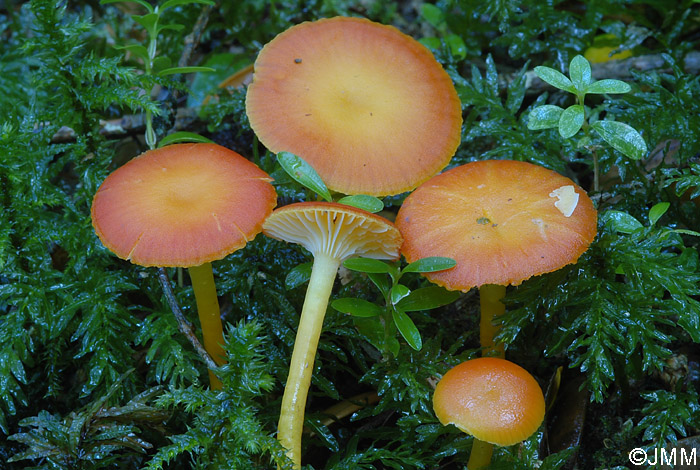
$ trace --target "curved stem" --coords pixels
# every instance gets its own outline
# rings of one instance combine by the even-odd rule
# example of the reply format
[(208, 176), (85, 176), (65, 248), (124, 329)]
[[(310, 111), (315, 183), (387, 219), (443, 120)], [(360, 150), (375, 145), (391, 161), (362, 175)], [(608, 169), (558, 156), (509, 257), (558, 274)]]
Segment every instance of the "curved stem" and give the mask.
[(467, 466), (467, 470), (478, 470), (487, 466), (490, 464), (493, 448), (493, 444), (488, 443), (474, 438), (472, 448)]
[(340, 261), (327, 255), (319, 253), (315, 257), (298, 328), (288, 376), (282, 401), (281, 411), (278, 426), (278, 439), (297, 469), (301, 467), (301, 442), (306, 402), (318, 343), (326, 310)]
[(209, 368), (216, 368), (217, 365), (199, 341), (194, 332), (192, 325), (184, 316), (178, 304), (169, 279), (163, 266), (158, 269), (158, 277), (163, 289), (167, 301), (177, 321), (179, 329), (188, 339), (198, 353), (203, 359)]
[(505, 356), (503, 344), (494, 345), (494, 338), (500, 328), (493, 324), (494, 317), (505, 313), (505, 306), (501, 301), (506, 292), (506, 286), (488, 284), (479, 287), (481, 313), (480, 326), (480, 342), (483, 349), (482, 355), (489, 355), (488, 353), (492, 351), (497, 351), (496, 357), (504, 358)]
[[(204, 347), (215, 362), (220, 366), (226, 362), (226, 356), (224, 348), (224, 340), (220, 312), (211, 263), (205, 263), (201, 265), (188, 268), (195, 296), (202, 332)], [(211, 389), (218, 390), (222, 389), (222, 383), (210, 369), (209, 373)]]

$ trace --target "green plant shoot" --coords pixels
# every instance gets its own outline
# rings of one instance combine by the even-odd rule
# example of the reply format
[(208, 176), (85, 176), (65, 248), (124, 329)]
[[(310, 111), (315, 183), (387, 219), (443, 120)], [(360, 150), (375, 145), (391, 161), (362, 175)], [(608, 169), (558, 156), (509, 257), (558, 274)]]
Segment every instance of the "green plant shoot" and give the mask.
[(554, 69), (538, 65), (534, 70), (538, 77), (554, 87), (575, 95), (576, 102), (565, 109), (555, 105), (542, 105), (533, 109), (529, 116), (528, 129), (537, 130), (557, 128), (562, 138), (566, 139), (574, 137), (583, 129), (584, 137), (579, 141), (580, 145), (589, 150), (593, 156), (594, 170), (594, 191), (600, 191), (596, 147), (590, 144), (592, 130), (609, 145), (629, 158), (639, 161), (647, 152), (647, 146), (639, 132), (625, 123), (608, 120), (589, 122), (590, 114), (584, 103), (587, 94), (618, 94), (631, 92), (631, 87), (623, 81), (611, 79), (593, 80), (590, 63), (582, 55), (576, 55), (570, 63), (569, 77)]
[(368, 258), (355, 258), (346, 260), (342, 265), (351, 270), (366, 273), (370, 279), (382, 294), (384, 301), (384, 308), (360, 298), (341, 298), (332, 302), (331, 306), (337, 310), (361, 318), (375, 318), (376, 326), (383, 333), (373, 341), (384, 354), (390, 353), (397, 356), (399, 345), (395, 338), (396, 329), (412, 349), (419, 350), (423, 347), (420, 332), (406, 312), (429, 310), (451, 303), (459, 297), (459, 292), (447, 290), (438, 286), (431, 286), (411, 290), (399, 282), (404, 273), (416, 273), (435, 272), (454, 267), (456, 263), (453, 259), (442, 257), (430, 257), (421, 259), (409, 264), (402, 269), (395, 263), (390, 263)]

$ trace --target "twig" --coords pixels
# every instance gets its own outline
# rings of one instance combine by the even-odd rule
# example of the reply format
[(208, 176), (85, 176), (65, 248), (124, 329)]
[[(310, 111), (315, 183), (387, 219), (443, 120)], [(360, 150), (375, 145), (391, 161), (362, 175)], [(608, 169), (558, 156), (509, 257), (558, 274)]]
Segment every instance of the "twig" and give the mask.
[(183, 51), (179, 60), (178, 65), (180, 67), (184, 67), (189, 65), (190, 57), (195, 48), (199, 43), (203, 31), (208, 21), (209, 15), (212, 9), (212, 5), (206, 5), (202, 10), (193, 28), (192, 32), (185, 37)]
[(354, 413), (364, 407), (370, 405), (377, 403), (380, 400), (376, 391), (372, 391), (359, 394), (335, 404), (321, 412), (329, 417), (322, 419), (321, 422), (324, 426), (328, 426), (333, 423), (342, 419)]
[[(125, 115), (120, 118), (109, 120), (101, 120), (99, 133), (107, 138), (116, 139), (131, 135), (142, 134), (145, 130), (144, 114), (135, 114), (133, 115)], [(191, 129), (193, 125), (199, 118), (199, 108), (177, 108), (173, 130), (182, 130)], [(76, 132), (69, 127), (63, 126), (52, 136), (51, 143), (63, 143), (76, 141)]]
[(192, 325), (184, 316), (177, 302), (171, 285), (164, 268), (158, 268), (158, 277), (161, 284), (168, 303), (177, 321), (179, 329), (188, 339), (198, 353), (204, 360), (210, 370), (218, 368), (218, 366), (199, 341), (193, 332)]

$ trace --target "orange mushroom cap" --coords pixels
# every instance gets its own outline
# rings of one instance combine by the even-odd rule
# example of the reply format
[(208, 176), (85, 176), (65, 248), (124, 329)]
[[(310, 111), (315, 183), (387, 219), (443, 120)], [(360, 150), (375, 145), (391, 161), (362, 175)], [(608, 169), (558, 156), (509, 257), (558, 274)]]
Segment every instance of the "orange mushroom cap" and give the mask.
[(409, 195), (398, 212), (396, 223), (405, 240), (401, 250), (408, 262), (430, 256), (443, 256), (455, 259), (457, 264), (454, 268), (425, 275), (429, 280), (448, 289), (465, 291), (485, 284), (516, 285), (533, 276), (559, 269), (565, 265), (575, 263), (594, 239), (597, 229), (597, 212), (587, 194), (571, 180), (555, 172), (530, 163), (506, 160), (485, 160), (466, 164), (447, 171), (426, 182)]
[(378, 259), (398, 259), (402, 239), (399, 230), (389, 221), (381, 217), (358, 208), (338, 203), (320, 202), (299, 202), (276, 209), (266, 220), (263, 226), (263, 233), (275, 239), (300, 244), (314, 255), (322, 253), (341, 261), (354, 256), (360, 256)]
[(276, 204), (276, 192), (270, 183), (271, 179), (266, 173), (237, 153), (219, 145), (198, 143), (172, 145), (146, 152), (128, 162), (107, 177), (94, 196), (91, 213), (94, 228), (102, 243), (119, 257), (144, 266), (170, 266), (189, 267), (220, 259), (243, 246), (262, 230), (262, 222)]
[(391, 195), (413, 189), (445, 167), (459, 145), (462, 119), (460, 101), (450, 78), (426, 47), (395, 28), (358, 18), (337, 17), (296, 25), (277, 36), (262, 49), (255, 63), (253, 82), (248, 88), (246, 107), (251, 126), (263, 144), (273, 152), (292, 152), (307, 161), (319, 174), (330, 189), (347, 194)]
[(461, 430), (483, 441), (502, 446), (509, 446), (525, 440), (536, 431), (544, 419), (545, 405), (542, 390), (534, 378), (523, 368), (505, 359), (490, 357), (485, 357), (466, 361), (449, 370), (437, 384), (433, 398), (433, 405), (436, 415), (443, 425), (453, 424)]

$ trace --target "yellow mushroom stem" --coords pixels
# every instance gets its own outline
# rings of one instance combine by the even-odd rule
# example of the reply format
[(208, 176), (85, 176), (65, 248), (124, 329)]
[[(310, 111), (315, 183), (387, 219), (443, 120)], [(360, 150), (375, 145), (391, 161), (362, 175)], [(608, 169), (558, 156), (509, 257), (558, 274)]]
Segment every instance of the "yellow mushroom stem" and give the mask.
[[(493, 323), (494, 317), (505, 314), (505, 306), (500, 300), (505, 297), (506, 290), (506, 286), (491, 284), (485, 284), (479, 288), (481, 316), (480, 321), (480, 343), (483, 349), (482, 355), (505, 358), (504, 347), (502, 343), (495, 345), (494, 338), (501, 328)], [(493, 350), (498, 354), (490, 354)]]
[(290, 365), (289, 372), (284, 392), (278, 426), (278, 440), (287, 451), (287, 454), (297, 468), (301, 468), (301, 443), (306, 402), (311, 379), (316, 352), (328, 303), (336, 275), (340, 264), (340, 260), (324, 253), (316, 253), (301, 315)]
[(467, 465), (468, 470), (478, 470), (489, 465), (492, 456), (493, 448), (493, 444), (474, 438), (470, 455)]
[[(501, 328), (493, 323), (494, 318), (505, 313), (505, 306), (501, 301), (506, 292), (506, 287), (501, 285), (489, 284), (485, 284), (479, 288), (480, 304), (481, 315), (480, 322), (480, 341), (483, 356), (493, 356), (505, 359), (504, 345), (500, 342), (497, 346), (493, 339)], [(494, 445), (474, 438), (472, 449), (469, 460), (468, 465), (469, 470), (475, 470), (487, 466), (490, 462)]]
[[(226, 361), (226, 354), (224, 348), (223, 330), (211, 263), (207, 262), (201, 265), (188, 268), (194, 292), (203, 338), (204, 348), (218, 365), (223, 365)], [(222, 387), (222, 383), (210, 369), (209, 374), (211, 389), (219, 391)]]

